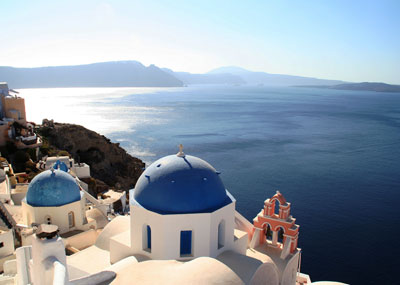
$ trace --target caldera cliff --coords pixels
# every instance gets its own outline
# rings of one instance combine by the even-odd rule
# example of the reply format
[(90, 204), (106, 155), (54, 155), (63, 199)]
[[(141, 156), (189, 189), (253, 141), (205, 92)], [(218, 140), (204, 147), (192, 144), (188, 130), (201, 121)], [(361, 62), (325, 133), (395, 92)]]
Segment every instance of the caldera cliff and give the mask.
[[(117, 143), (112, 143), (108, 138), (93, 131), (87, 129), (80, 125), (68, 124), (54, 123), (44, 120), (43, 125), (39, 127), (38, 132), (42, 137), (44, 141), (43, 147), (41, 149), (42, 154), (54, 155), (54, 153), (60, 153), (60, 151), (66, 151), (74, 158), (76, 162), (85, 162), (90, 166), (91, 172), (91, 176), (96, 179), (97, 186), (100, 186), (104, 183), (110, 187), (127, 191), (132, 188), (143, 171), (145, 165), (143, 161), (130, 155)], [(98, 190), (93, 192), (101, 191), (97, 188)]]

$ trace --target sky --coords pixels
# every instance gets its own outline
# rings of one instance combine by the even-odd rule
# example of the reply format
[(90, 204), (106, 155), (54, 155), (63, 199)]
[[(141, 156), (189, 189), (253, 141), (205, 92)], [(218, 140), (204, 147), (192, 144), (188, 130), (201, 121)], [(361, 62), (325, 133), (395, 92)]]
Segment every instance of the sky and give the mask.
[(400, 1), (376, 0), (351, 0), (314, 1), (288, 0), (239, 0), (200, 0), (165, 0), (144, 1), (128, 0), (105, 1), (85, 0), (56, 0), (0, 0), (0, 66), (28, 67), (81, 64), (121, 60), (137, 60), (146, 65), (154, 64), (160, 67), (167, 67), (177, 71), (204, 73), (221, 66), (238, 66), (251, 70), (358, 82), (371, 81), (400, 84)]

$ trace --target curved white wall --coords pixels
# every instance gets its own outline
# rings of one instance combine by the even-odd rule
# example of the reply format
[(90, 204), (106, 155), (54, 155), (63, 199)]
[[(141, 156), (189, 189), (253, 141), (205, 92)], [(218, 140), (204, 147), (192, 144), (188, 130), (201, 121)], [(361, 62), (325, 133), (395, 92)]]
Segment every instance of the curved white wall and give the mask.
[[(82, 208), (82, 201), (77, 201), (72, 203), (57, 207), (34, 207), (28, 204), (24, 201), (22, 201), (22, 208), (24, 223), (29, 226), (33, 223), (47, 224), (47, 217), (50, 217), (51, 223), (57, 225), (61, 234), (69, 231), (82, 228), (86, 220), (85, 213)], [(70, 226), (68, 213), (72, 212), (74, 217), (74, 222), (72, 227)]]
[[(186, 214), (162, 215), (145, 209), (136, 205), (131, 205), (131, 247), (134, 253), (144, 255), (154, 259), (174, 259), (181, 260), (190, 259), (202, 256), (214, 257), (226, 250), (233, 249), (234, 237), (235, 202), (233, 202), (212, 213)], [(181, 231), (188, 231), (192, 231), (192, 254), (189, 256), (180, 256), (180, 239)], [(218, 227), (221, 221), (224, 221), (224, 233), (221, 234), (224, 236), (224, 247), (218, 248)], [(151, 249), (147, 249), (147, 225), (151, 226)]]

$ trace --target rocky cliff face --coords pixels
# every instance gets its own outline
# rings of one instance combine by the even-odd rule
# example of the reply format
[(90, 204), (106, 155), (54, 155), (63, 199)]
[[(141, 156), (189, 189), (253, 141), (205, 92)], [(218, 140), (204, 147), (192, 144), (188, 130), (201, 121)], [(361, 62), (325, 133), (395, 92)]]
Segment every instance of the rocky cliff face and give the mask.
[(127, 190), (133, 188), (137, 180), (143, 171), (145, 164), (141, 160), (130, 155), (117, 143), (113, 143), (107, 138), (95, 132), (78, 125), (54, 123), (42, 125), (37, 132), (42, 135), (47, 146), (67, 151), (77, 161), (84, 162), (91, 166), (91, 176), (106, 183), (108, 186), (123, 190)]

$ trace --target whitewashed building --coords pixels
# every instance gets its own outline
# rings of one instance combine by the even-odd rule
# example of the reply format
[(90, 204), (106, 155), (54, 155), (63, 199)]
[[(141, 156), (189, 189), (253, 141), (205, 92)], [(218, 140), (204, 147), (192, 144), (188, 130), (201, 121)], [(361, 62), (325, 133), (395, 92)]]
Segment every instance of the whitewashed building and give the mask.
[[(17, 248), (17, 262), (6, 264), (7, 269), (0, 280), (17, 282), (21, 284), (151, 284), (249, 284), (290, 285), (311, 284), (309, 276), (300, 272), (300, 248), (297, 248), (298, 226), (292, 216), (284, 217), (273, 214), (276, 201), (283, 202), (279, 209), (280, 213), (289, 213), (289, 205), (280, 192), (264, 202), (264, 207), (254, 220), (254, 225), (248, 221), (235, 210), (235, 200), (225, 188), (219, 173), (210, 164), (199, 158), (184, 154), (181, 148), (179, 153), (161, 158), (148, 167), (140, 177), (134, 189), (130, 191), (130, 216), (120, 216), (111, 221), (101, 232), (93, 245), (66, 257), (62, 239), (55, 235), (47, 239), (33, 234), (32, 246)], [(70, 181), (59, 170), (49, 171), (42, 178), (45, 182), (52, 181), (48, 189), (59, 189), (63, 198), (49, 198), (41, 196), (39, 192), (35, 197), (27, 195), (27, 204), (40, 203), (39, 207), (51, 207), (53, 200), (60, 199), (68, 208), (63, 212), (67, 217), (73, 203), (79, 203), (79, 198)], [(283, 241), (278, 238), (269, 239), (267, 225), (275, 224), (292, 229), (295, 233), (285, 233)], [(70, 221), (66, 218), (60, 225), (71, 226)], [(59, 179), (60, 183), (70, 186), (59, 186), (54, 179)], [(326, 284), (344, 284), (335, 282)], [(279, 231), (274, 226), (272, 231)]]
[(55, 224), (59, 227), (60, 233), (63, 233), (77, 229), (82, 230), (86, 230), (97, 227), (95, 221), (88, 221), (86, 217), (85, 203), (85, 199), (84, 195), (76, 181), (70, 174), (62, 170), (52, 168), (51, 170), (47, 170), (36, 176), (29, 185), (26, 197), (22, 202), (22, 211), (24, 218), (24, 225), (31, 225), (32, 223), (43, 224)]

